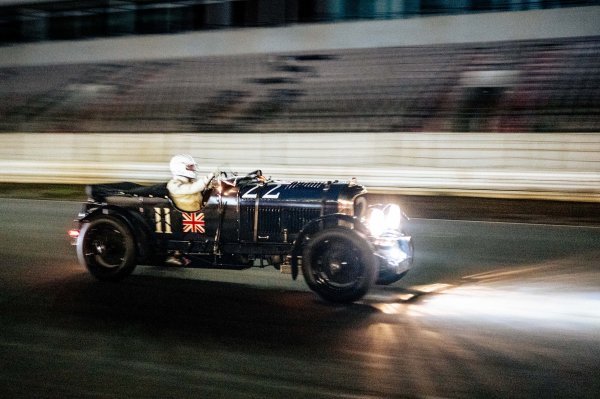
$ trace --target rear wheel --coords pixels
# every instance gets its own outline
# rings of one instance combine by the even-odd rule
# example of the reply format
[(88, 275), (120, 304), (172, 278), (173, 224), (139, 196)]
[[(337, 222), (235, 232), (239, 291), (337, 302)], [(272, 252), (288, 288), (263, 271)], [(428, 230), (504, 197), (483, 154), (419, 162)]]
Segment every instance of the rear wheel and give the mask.
[(355, 301), (364, 296), (376, 280), (378, 269), (373, 249), (366, 239), (356, 231), (343, 228), (334, 228), (321, 231), (311, 238), (303, 251), (302, 270), (306, 281), (309, 287), (325, 300), (335, 302), (346, 303)]
[(132, 273), (136, 265), (136, 257), (135, 242), (130, 230), (123, 222), (111, 217), (103, 216), (84, 224), (77, 245), (77, 254), (80, 263), (86, 266), (90, 273), (101, 281), (118, 281)]

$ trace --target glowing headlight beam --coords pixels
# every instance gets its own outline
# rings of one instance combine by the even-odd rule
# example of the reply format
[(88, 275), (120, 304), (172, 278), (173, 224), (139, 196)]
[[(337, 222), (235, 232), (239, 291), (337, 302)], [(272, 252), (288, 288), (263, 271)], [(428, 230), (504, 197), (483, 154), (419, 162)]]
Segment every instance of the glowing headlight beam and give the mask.
[(384, 208), (385, 224), (385, 228), (392, 230), (397, 230), (400, 228), (401, 220), (401, 211), (399, 206), (394, 204), (389, 204)]
[(368, 223), (369, 228), (372, 234), (377, 237), (382, 235), (386, 228), (385, 215), (381, 209), (377, 208), (372, 208), (370, 212)]
[(382, 236), (387, 231), (395, 231), (400, 230), (402, 214), (400, 207), (394, 204), (389, 204), (384, 207), (378, 206), (372, 207), (369, 211), (369, 215), (367, 219), (367, 224), (372, 235), (376, 237)]

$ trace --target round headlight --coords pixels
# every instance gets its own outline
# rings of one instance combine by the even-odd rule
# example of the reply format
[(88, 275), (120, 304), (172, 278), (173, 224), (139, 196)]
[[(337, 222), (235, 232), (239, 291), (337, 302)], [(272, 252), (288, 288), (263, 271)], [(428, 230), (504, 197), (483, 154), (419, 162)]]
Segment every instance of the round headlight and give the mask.
[(401, 222), (401, 211), (399, 206), (394, 204), (388, 204), (384, 209), (385, 227), (390, 230), (399, 230)]
[(371, 232), (375, 236), (379, 236), (385, 231), (386, 227), (385, 214), (381, 209), (377, 208), (372, 208), (369, 215), (368, 222), (368, 226)]

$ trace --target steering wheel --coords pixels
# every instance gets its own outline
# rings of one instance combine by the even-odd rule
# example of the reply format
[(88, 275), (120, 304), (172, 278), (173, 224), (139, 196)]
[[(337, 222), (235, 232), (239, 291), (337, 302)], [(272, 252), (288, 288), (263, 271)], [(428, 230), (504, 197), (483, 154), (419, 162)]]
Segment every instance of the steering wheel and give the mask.
[(213, 179), (211, 183), (212, 187), (217, 187), (224, 183), (231, 186), (235, 186), (241, 184), (258, 181), (263, 183), (267, 181), (267, 178), (263, 176), (262, 172), (263, 171), (259, 169), (249, 173), (244, 176), (239, 176), (235, 173), (230, 171), (225, 171), (217, 169), (213, 173)]
[(248, 178), (261, 180), (265, 178), (264, 177), (262, 173), (262, 170), (258, 169), (259, 170), (256, 170), (247, 174), (247, 176)]
[(222, 169), (216, 169), (213, 173), (213, 178), (211, 184), (212, 187), (216, 187), (222, 185), (223, 183), (228, 185), (235, 186), (237, 178), (236, 174), (230, 171), (220, 170)]

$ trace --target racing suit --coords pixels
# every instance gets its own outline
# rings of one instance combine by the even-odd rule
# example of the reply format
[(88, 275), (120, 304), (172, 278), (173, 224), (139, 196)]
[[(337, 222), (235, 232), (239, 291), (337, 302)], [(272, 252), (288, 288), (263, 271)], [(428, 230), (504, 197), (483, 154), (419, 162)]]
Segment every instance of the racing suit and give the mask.
[(214, 175), (212, 173), (198, 179), (192, 179), (181, 176), (175, 176), (168, 182), (167, 187), (171, 198), (178, 209), (190, 212), (198, 211), (201, 207), (202, 196), (201, 192), (207, 188)]

